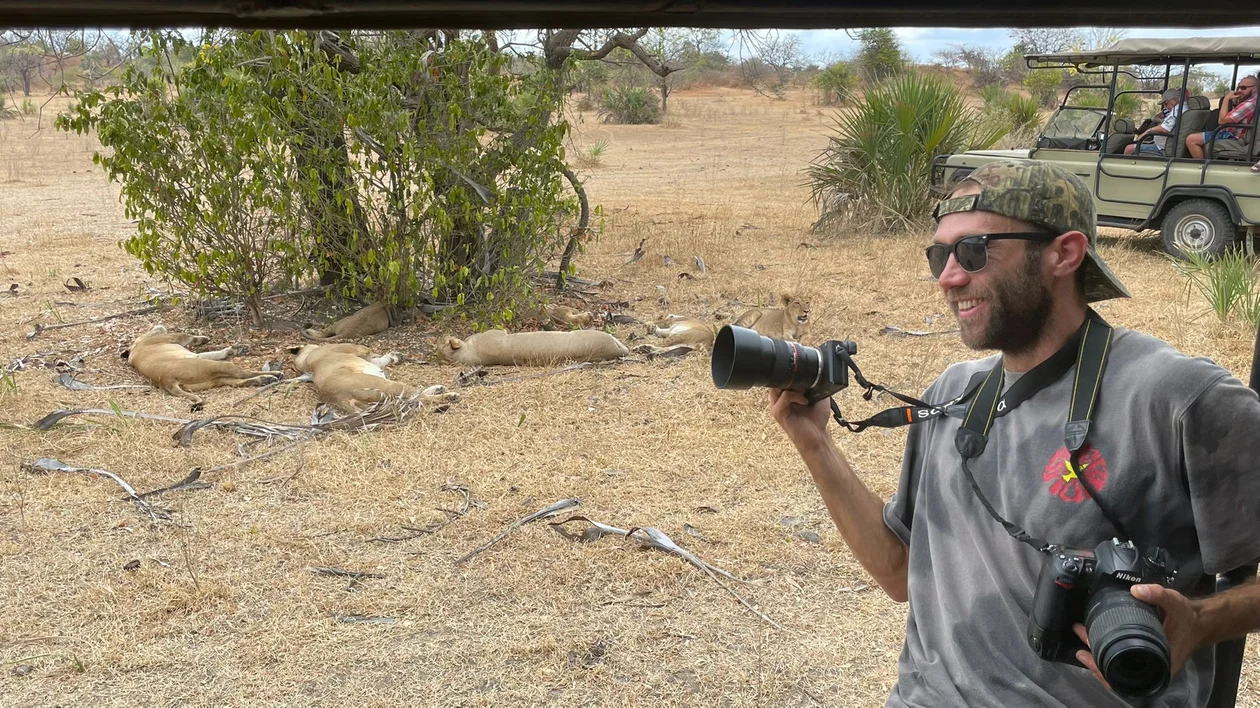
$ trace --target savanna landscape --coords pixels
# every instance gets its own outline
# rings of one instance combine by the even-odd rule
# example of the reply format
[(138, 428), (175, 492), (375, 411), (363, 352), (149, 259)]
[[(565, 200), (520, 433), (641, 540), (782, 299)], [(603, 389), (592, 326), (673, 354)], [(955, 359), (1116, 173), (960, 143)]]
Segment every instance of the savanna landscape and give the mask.
[[(289, 348), (306, 342), (297, 330), (257, 325), (239, 311), (208, 312), (118, 246), (136, 230), (113, 184), (93, 160), (98, 137), (53, 129), (51, 117), (72, 99), (43, 96), (42, 114), (0, 120), (0, 290), (0, 348), (0, 592), (0, 705), (882, 705), (896, 675), (906, 609), (886, 597), (847, 551), (794, 449), (766, 413), (766, 393), (715, 389), (707, 350), (654, 358), (633, 351), (658, 315), (677, 312), (721, 324), (786, 292), (809, 299), (811, 327), (805, 343), (853, 338), (864, 375), (899, 391), (918, 393), (951, 363), (978, 356), (948, 333), (955, 323), (925, 265), (926, 227), (891, 235), (852, 222), (820, 233), (805, 170), (827, 146), (837, 114), (808, 88), (793, 85), (775, 95), (738, 86), (697, 85), (671, 90), (666, 120), (652, 125), (616, 125), (571, 101), (567, 149), (604, 226), (574, 260), (577, 286), (538, 290), (553, 302), (625, 316), (608, 329), (633, 352), (613, 364), (559, 371), (549, 367), (493, 367), (480, 376), (433, 356), (441, 340), (473, 331), (468, 320), (428, 315), (361, 341), (375, 352), (405, 354), (387, 376), (421, 387), (443, 383), (461, 400), (371, 429), (267, 440), (212, 426), (178, 439), (183, 421), (218, 416), (305, 426), (318, 402), (307, 383), (208, 390), (203, 411), (149, 386), (120, 355), (154, 324), (209, 336), (209, 348), (246, 346), (236, 363), (295, 376)], [(1158, 235), (1104, 231), (1099, 251), (1134, 295), (1097, 306), (1109, 322), (1157, 335), (1187, 353), (1209, 357), (1246, 380), (1255, 332), (1238, 319), (1221, 319), (1160, 250)], [(867, 485), (885, 499), (896, 489), (904, 431), (833, 432)], [(277, 292), (264, 305), (277, 320), (327, 322), (354, 308)], [(594, 521), (624, 530), (654, 528), (710, 567), (615, 534), (582, 534)], [(1260, 706), (1260, 642), (1250, 641), (1237, 705)], [(136, 503), (109, 476), (39, 469), (40, 458), (113, 474), (140, 493), (189, 482)], [(895, 404), (851, 389), (836, 398), (855, 417)], [(103, 413), (71, 416), (41, 431), (35, 423), (58, 409), (97, 409)], [(566, 500), (555, 515), (515, 523)], [(138, 411), (174, 420), (130, 418)], [(527, 317), (508, 328), (537, 328)]]

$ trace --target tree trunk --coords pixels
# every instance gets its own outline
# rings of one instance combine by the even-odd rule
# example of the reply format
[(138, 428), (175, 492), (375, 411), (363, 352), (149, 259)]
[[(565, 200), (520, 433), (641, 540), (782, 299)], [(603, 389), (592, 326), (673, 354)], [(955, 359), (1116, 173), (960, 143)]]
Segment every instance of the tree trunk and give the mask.
[(567, 278), (567, 272), (579, 240), (586, 235), (589, 222), (589, 202), (584, 188), (572, 170), (565, 168), (564, 175), (573, 187), (579, 198), (580, 207), (579, 224), (572, 232), (559, 264), (556, 285), (557, 289), (563, 289)]
[(31, 69), (22, 69), (21, 71), (23, 86), (24, 96), (29, 97), (31, 94)]
[[(320, 286), (342, 285), (349, 280), (352, 271), (347, 266), (346, 259), (350, 257), (350, 241), (354, 231), (366, 232), (363, 222), (363, 212), (357, 201), (350, 178), (351, 169), (345, 136), (339, 130), (322, 132), (320, 124), (312, 122), (299, 128), (305, 143), (300, 147), (294, 146), (293, 152), (297, 167), (303, 171), (313, 168), (319, 172), (320, 190), (306, 204), (316, 250), (321, 255)], [(337, 205), (336, 196), (339, 192), (354, 200), (351, 215)], [(324, 152), (324, 159), (319, 159), (317, 152)]]
[(668, 77), (663, 75), (660, 79), (660, 86), (661, 100), (662, 114), (667, 114), (668, 110), (667, 105), (667, 101), (669, 93)]

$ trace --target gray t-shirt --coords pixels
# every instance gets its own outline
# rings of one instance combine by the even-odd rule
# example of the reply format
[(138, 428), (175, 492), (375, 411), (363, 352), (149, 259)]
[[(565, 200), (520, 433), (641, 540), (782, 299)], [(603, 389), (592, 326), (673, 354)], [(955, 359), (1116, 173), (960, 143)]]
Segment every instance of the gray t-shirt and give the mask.
[[(1040, 659), (1027, 644), (1027, 624), (1043, 555), (1010, 537), (986, 512), (967, 484), (953, 440), (960, 420), (944, 417), (910, 428), (898, 491), (883, 509), (885, 522), (909, 547), (908, 616), (898, 681), (887, 700), (888, 707), (1003, 706), (1204, 706), (1211, 689), (1213, 660), (1211, 648), (1196, 653), (1161, 696), (1147, 703), (1126, 703), (1085, 669)], [(1187, 357), (1158, 339), (1117, 326), (1090, 432), (1078, 466), (1141, 547), (1159, 545), (1168, 548), (1179, 567), (1198, 559), (1208, 574), (1230, 570), (1260, 557), (1260, 402), (1250, 388), (1208, 359)], [(1063, 439), (1073, 377), (1067, 374), (994, 422), (985, 452), (970, 465), (978, 484), (1000, 515), (1046, 541), (1089, 549), (1117, 534), (1070, 471)], [(926, 392), (924, 401), (941, 402), (962, 394), (974, 373), (988, 370), (998, 361), (996, 356), (950, 366)]]

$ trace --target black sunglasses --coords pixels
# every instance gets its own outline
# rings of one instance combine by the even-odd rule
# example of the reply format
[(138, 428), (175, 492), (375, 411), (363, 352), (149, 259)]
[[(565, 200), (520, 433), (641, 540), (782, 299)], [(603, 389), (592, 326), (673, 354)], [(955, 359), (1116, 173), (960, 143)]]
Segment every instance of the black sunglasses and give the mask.
[(946, 268), (951, 252), (962, 268), (969, 273), (974, 273), (983, 269), (987, 264), (987, 249), (990, 242), (998, 240), (1028, 240), (1048, 243), (1061, 235), (1047, 232), (1010, 232), (972, 235), (964, 237), (951, 245), (934, 244), (925, 249), (932, 277), (938, 279)]

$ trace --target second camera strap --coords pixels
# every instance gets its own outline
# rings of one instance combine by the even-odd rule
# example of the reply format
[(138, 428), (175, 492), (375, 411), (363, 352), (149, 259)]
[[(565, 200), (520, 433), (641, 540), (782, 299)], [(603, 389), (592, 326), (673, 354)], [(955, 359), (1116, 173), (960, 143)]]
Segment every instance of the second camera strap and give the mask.
[(1057, 352), (1022, 376), (1003, 393), (1005, 379), (1003, 363), (1000, 359), (990, 371), (976, 373), (959, 396), (943, 404), (929, 404), (866, 381), (851, 361), (845, 361), (864, 390), (863, 397), (869, 401), (875, 391), (888, 393), (909, 405), (888, 409), (861, 421), (846, 421), (833, 398), (830, 406), (837, 423), (856, 433), (870, 427), (894, 428), (934, 419), (943, 415), (963, 419), (955, 437), (955, 446), (961, 455), (963, 471), (973, 492), (989, 514), (1014, 538), (1043, 551), (1049, 545), (1000, 516), (982, 492), (967, 462), (984, 453), (992, 424), (1075, 367), (1068, 419), (1065, 425), (1065, 446), (1069, 453), (1069, 470), (1099, 506), (1104, 516), (1124, 540), (1128, 533), (1118, 518), (1098, 496), (1097, 491), (1081, 472), (1078, 459), (1088, 433), (1109, 351), (1113, 328), (1090, 307), (1080, 328)]

